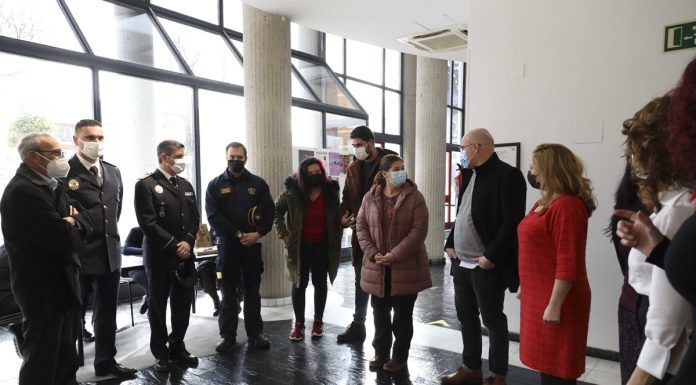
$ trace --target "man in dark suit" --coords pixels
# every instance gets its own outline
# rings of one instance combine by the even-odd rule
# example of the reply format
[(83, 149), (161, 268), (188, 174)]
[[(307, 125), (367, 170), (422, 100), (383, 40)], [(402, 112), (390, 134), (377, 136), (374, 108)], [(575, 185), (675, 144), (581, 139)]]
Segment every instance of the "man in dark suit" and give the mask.
[[(149, 319), (151, 331), (150, 348), (157, 362), (154, 368), (158, 371), (168, 371), (172, 360), (188, 366), (197, 366), (198, 360), (187, 351), (183, 340), (188, 326), (193, 294), (192, 288), (185, 285), (177, 277), (181, 278), (196, 274), (195, 270), (193, 250), (200, 221), (200, 216), (193, 187), (187, 180), (177, 175), (184, 171), (186, 165), (184, 159), (184, 145), (176, 141), (166, 140), (157, 145), (157, 154), (159, 166), (154, 172), (137, 182), (135, 188), (135, 209), (138, 222), (144, 234), (143, 247), (143, 260), (148, 276)], [(172, 332), (167, 336), (166, 311), (168, 298), (170, 298)]]
[(519, 285), (517, 262), (517, 225), (525, 215), (526, 197), (526, 181), (520, 170), (500, 160), (496, 154), (492, 137), (486, 129), (470, 130), (462, 139), (460, 146), (463, 170), (463, 178), (459, 193), (457, 216), (445, 245), (445, 250), (452, 263), (451, 271), (455, 292), (455, 305), (461, 328), (463, 342), (462, 365), (456, 372), (441, 378), (443, 384), (482, 383), (482, 343), (480, 314), (489, 336), (489, 368), (492, 375), (484, 381), (483, 385), (505, 385), (508, 368), (508, 350), (509, 346), (507, 318), (503, 310), (505, 290), (516, 292)]
[(101, 123), (95, 120), (83, 119), (76, 124), (73, 139), (77, 152), (70, 160), (70, 172), (65, 180), (70, 198), (80, 203), (94, 218), (93, 232), (87, 240), (86, 247), (78, 252), (81, 264), (80, 277), (83, 305), (82, 314), (83, 320), (90, 291), (94, 293), (94, 314), (95, 350), (94, 367), (96, 376), (115, 375), (121, 377), (133, 376), (137, 370), (123, 367), (115, 362), (116, 349), (115, 344), (117, 303), (121, 264), (120, 239), (117, 226), (122, 206), (123, 187), (119, 168), (102, 160), (104, 135)]
[(49, 134), (29, 134), (20, 141), (18, 148), (22, 162), (13, 178), (6, 187), (0, 203), (1, 226), (10, 261), (12, 290), (23, 315), (22, 327), (24, 340), (21, 346), (23, 362), (19, 375), (19, 385), (77, 384), (75, 376), (78, 365), (76, 346), (76, 332), (79, 327), (80, 292), (79, 283), (79, 273), (80, 263), (76, 251), (84, 247), (84, 241), (92, 230), (93, 221), (90, 212), (83, 212), (78, 203), (71, 203), (63, 185), (56, 179), (65, 177), (69, 170), (68, 160), (64, 158), (60, 143)]

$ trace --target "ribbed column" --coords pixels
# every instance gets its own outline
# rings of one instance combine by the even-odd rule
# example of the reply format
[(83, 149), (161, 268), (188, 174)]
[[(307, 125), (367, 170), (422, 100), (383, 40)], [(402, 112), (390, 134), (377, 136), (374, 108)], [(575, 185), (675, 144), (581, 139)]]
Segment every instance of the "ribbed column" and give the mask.
[(402, 89), (402, 124), (403, 128), (402, 143), (402, 154), (409, 177), (415, 177), (416, 149), (415, 143), (416, 141), (416, 103), (417, 56), (409, 54), (403, 54)]
[(447, 62), (443, 60), (419, 57), (417, 59), (416, 112), (415, 137), (416, 141), (415, 156), (415, 180), (425, 198), (429, 212), (429, 230), (426, 242), (427, 251), (431, 262), (444, 261), (444, 207), (445, 185), (446, 98), (447, 88)]
[[(290, 24), (285, 17), (267, 13), (244, 4), (244, 85), (247, 139), (249, 154), (248, 169), (266, 180), (274, 200), (281, 191), (282, 183), (291, 172), (292, 157), (291, 109), (291, 63)], [(277, 306), (290, 303), (290, 285), (284, 273), (285, 267), (283, 253), (284, 249), (274, 231), (262, 239), (262, 252), (264, 264), (264, 271), (261, 288), (262, 306)]]

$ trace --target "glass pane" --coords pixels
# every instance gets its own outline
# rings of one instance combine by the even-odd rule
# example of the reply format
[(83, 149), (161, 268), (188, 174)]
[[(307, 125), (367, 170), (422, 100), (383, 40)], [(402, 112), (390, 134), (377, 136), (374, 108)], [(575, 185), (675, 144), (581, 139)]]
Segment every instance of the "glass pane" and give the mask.
[(241, 57), (244, 53), (244, 47), (243, 42), (238, 40), (232, 39), (230, 39), (230, 40), (235, 48), (237, 49)]
[[(64, 150), (71, 153), (73, 147), (72, 136), (75, 123), (81, 118), (93, 118), (92, 101), (92, 71), (86, 68), (56, 63), (7, 54), (0, 52), (0, 72), (2, 79), (0, 90), (0, 103), (2, 110), (0, 117), (0, 197), (21, 162), (17, 149), (18, 142), (25, 135), (31, 132), (48, 132), (58, 138)], [(0, 245), (3, 238), (0, 231)], [(107, 135), (113, 131), (107, 130)]]
[(57, 2), (53, 0), (0, 0), (0, 35), (12, 38), (83, 52), (82, 48)]
[(160, 18), (162, 25), (195, 75), (211, 79), (239, 85), (243, 85), (243, 67), (220, 35), (197, 29), (168, 19)]
[[(384, 148), (391, 150), (397, 153), (397, 154), (401, 154), (401, 145), (394, 143), (387, 143), (389, 142), (385, 143)], [(412, 179), (415, 177), (411, 175), (407, 176), (411, 179)]]
[(383, 85), (383, 78), (382, 73), (384, 60), (383, 59), (383, 48), (351, 40), (347, 40), (346, 52), (347, 58), (347, 62), (346, 67), (347, 75), (353, 77), (373, 83)]
[(463, 108), (463, 99), (462, 97), (464, 84), (465, 80), (464, 65), (462, 62), (454, 62), (454, 68), (455, 68), (453, 81), (454, 85), (453, 99), (452, 106)]
[(347, 88), (365, 110), (368, 114), (369, 127), (375, 132), (383, 132), (382, 121), (382, 89), (357, 82), (348, 80), (346, 84)]
[(387, 49), (386, 52), (385, 75), (385, 86), (397, 90), (401, 90), (401, 53), (393, 50)]
[(241, 33), (243, 33), (243, 5), (241, 0), (225, 0), (223, 3), (223, 9), (224, 23), (225, 27)]
[(325, 42), (326, 57), (326, 61), (329, 66), (335, 73), (340, 74), (344, 74), (344, 66), (343, 45), (344, 39), (340, 37), (326, 33), (325, 36), (326, 44)]
[(218, 25), (218, 0), (198, 0), (194, 1), (188, 0), (152, 0), (151, 2), (155, 5), (170, 9), (177, 12)]
[(292, 146), (300, 147), (321, 148), (323, 147), (322, 127), (322, 121), (323, 117), (321, 112), (297, 107), (292, 107), (291, 111), (292, 117)]
[(451, 134), (451, 127), (452, 129), (451, 122), (451, 113), (452, 109), (449, 107), (447, 107), (446, 120), (447, 118), (446, 127), (446, 143), (453, 143), (454, 141)]
[(300, 98), (315, 101), (317, 101), (311, 93), (303, 83), (299, 80), (294, 71), (292, 71), (292, 77), (291, 75), (292, 83), (292, 97)]
[(310, 85), (314, 91), (320, 98), (322, 102), (348, 108), (357, 109), (348, 98), (344, 88), (339, 83), (335, 81), (326, 68), (321, 65), (295, 58), (291, 60), (293, 64)]
[(462, 134), (461, 132), (462, 124), (462, 114), (460, 110), (453, 109), (452, 120), (452, 143), (458, 144), (460, 142)]
[(366, 124), (365, 120), (328, 113), (326, 115), (326, 141), (328, 149), (332, 149), (352, 151), (352, 147), (350, 141), (350, 133), (355, 127)]
[(120, 234), (128, 234), (129, 229), (138, 225), (132, 205), (134, 186), (138, 179), (146, 173), (154, 171), (158, 164), (156, 145), (167, 138), (179, 141), (185, 145), (186, 168), (182, 176), (190, 181), (195, 186), (194, 142), (193, 121), (193, 92), (189, 87), (153, 81), (101, 71), (100, 78), (103, 124), (106, 129), (114, 133), (105, 143), (105, 157), (120, 168), (124, 185), (123, 209), (119, 225)]
[(398, 93), (390, 91), (385, 91), (385, 134), (401, 135), (401, 95)]
[[(225, 171), (226, 165), (226, 157), (225, 148), (228, 143), (235, 141), (244, 143), (246, 139), (245, 112), (245, 105), (244, 98), (240, 96), (199, 89), (200, 148), (207, 150), (201, 152), (201, 182), (202, 188), (207, 188), (209, 181)], [(207, 224), (207, 216), (204, 211), (202, 218)]]
[(447, 87), (447, 95), (446, 100), (448, 105), (452, 105), (452, 61), (448, 61), (448, 66)]
[(317, 56), (320, 54), (320, 50), (321, 34), (315, 30), (291, 22), (291, 48), (300, 51), (308, 53)]
[(147, 14), (141, 10), (126, 7), (107, 2), (91, 0), (66, 0), (93, 51), (97, 55), (125, 61), (174, 71), (181, 72), (180, 66), (157, 29)]

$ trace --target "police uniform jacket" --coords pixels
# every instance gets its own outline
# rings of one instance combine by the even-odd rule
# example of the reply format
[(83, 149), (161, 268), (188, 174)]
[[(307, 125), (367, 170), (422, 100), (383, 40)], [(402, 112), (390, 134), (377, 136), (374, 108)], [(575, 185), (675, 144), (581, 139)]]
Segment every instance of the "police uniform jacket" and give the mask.
[[(80, 307), (79, 269), (80, 263), (76, 252), (83, 247), (92, 229), (93, 220), (90, 213), (82, 208), (78, 202), (71, 202), (66, 192), (66, 187), (60, 183), (54, 191), (46, 181), (23, 163), (5, 189), (0, 205), (1, 226), (10, 261), (12, 290), (19, 306), (25, 316), (50, 316)], [(72, 215), (78, 225), (74, 227), (62, 218), (70, 216), (70, 204), (77, 208), (80, 214)]]
[(121, 252), (120, 239), (118, 231), (118, 222), (121, 213), (122, 205), (123, 188), (120, 171), (116, 166), (101, 160), (102, 178), (103, 182), (101, 186), (96, 176), (82, 164), (78, 156), (74, 155), (69, 161), (71, 168), (65, 182), (68, 188), (68, 194), (70, 198), (79, 202), (94, 217), (94, 225), (92, 234), (87, 240), (85, 248), (77, 252), (82, 265), (81, 274), (103, 274), (120, 269), (121, 265)]
[(145, 266), (151, 269), (167, 269), (173, 272), (178, 266), (179, 260), (176, 254), (176, 245), (181, 241), (188, 242), (191, 248), (193, 261), (193, 249), (200, 221), (200, 215), (197, 207), (195, 194), (192, 186), (186, 179), (176, 176), (178, 188), (158, 169), (153, 173), (138, 181), (135, 187), (135, 209), (137, 219), (144, 236), (143, 243), (143, 257)]

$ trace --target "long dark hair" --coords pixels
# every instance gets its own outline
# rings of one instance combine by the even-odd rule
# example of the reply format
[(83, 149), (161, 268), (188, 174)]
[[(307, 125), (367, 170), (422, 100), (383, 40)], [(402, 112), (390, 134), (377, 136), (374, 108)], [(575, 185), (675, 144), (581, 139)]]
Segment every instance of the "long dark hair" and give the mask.
[[(385, 172), (389, 170), (396, 161), (404, 161), (398, 155), (390, 154), (383, 157), (382, 158), (379, 165), (379, 170)], [(384, 187), (387, 181), (381, 171), (376, 176), (374, 180), (374, 184), (378, 184)]]
[(300, 191), (301, 191), (302, 203), (306, 208), (309, 202), (308, 193), (308, 189), (304, 181), (308, 178), (308, 168), (314, 164), (318, 164), (324, 177), (324, 186), (328, 180), (327, 174), (323, 162), (319, 159), (314, 157), (310, 157), (303, 160), (300, 164), (297, 171), (296, 176), (297, 181)]
[[(638, 195), (638, 187), (633, 179), (630, 164), (628, 161), (625, 167), (625, 171), (614, 195), (615, 199), (614, 208), (619, 209), (635, 210), (638, 208), (643, 209), (641, 201)], [(606, 236), (612, 237), (616, 230), (619, 218), (613, 215), (610, 218), (609, 224), (605, 231)]]

